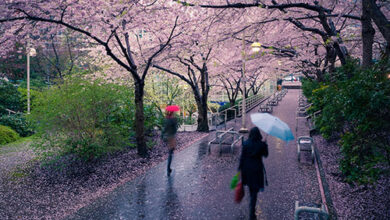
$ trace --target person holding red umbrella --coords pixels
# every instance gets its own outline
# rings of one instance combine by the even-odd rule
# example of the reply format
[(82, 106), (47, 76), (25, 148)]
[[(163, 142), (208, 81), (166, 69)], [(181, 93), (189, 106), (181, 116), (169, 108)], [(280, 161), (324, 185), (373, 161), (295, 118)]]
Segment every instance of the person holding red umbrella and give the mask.
[(164, 126), (162, 131), (162, 135), (163, 141), (167, 144), (169, 153), (168, 157), (167, 170), (167, 175), (170, 176), (171, 172), (172, 172), (171, 165), (172, 160), (174, 151), (176, 146), (176, 135), (178, 127), (178, 124), (177, 119), (173, 113), (180, 110), (179, 106), (173, 105), (166, 107), (166, 117), (164, 121)]

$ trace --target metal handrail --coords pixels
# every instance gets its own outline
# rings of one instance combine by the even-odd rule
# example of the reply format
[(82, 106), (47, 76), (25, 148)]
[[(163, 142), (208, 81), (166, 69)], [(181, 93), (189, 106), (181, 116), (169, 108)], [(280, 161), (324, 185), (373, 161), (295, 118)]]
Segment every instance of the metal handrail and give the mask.
[[(234, 150), (235, 149), (233, 149), (236, 143), (241, 140), (242, 142), (243, 138), (243, 135), (241, 135), (236, 131), (234, 131), (233, 127), (232, 127), (227, 130), (220, 130), (216, 132), (216, 137), (208, 143), (208, 152), (210, 155), (211, 151), (211, 145), (214, 144), (218, 144), (219, 150), (219, 154), (221, 154), (222, 150), (222, 145), (229, 145), (231, 149), (232, 154)], [(228, 143), (223, 141), (229, 138), (229, 135), (231, 135), (231, 142)]]
[(299, 219), (299, 215), (301, 212), (305, 212), (316, 213), (324, 215), (327, 220), (329, 218), (329, 214), (326, 210), (324, 205), (322, 203), (321, 208), (310, 207), (306, 206), (299, 206), (299, 202), (297, 201), (296, 200), (295, 207), (294, 216), (294, 220), (298, 220)]
[[(261, 100), (263, 96), (261, 94), (257, 94), (252, 96), (246, 99), (246, 106), (245, 106), (247, 111), (251, 110), (254, 107), (258, 105)], [(238, 116), (241, 116), (242, 114), (242, 102), (241, 100), (238, 104)]]
[(213, 118), (220, 118), (222, 115), (224, 119), (223, 124), (224, 122), (225, 131), (226, 129), (227, 115), (228, 111), (234, 111), (234, 119), (236, 122), (236, 108), (235, 110), (232, 106), (231, 108), (225, 109), (225, 110), (220, 112), (212, 113), (210, 118), (208, 118), (209, 126), (210, 127), (212, 126), (213, 122)]
[[(214, 113), (213, 112), (211, 116), (209, 119), (209, 125), (212, 125), (212, 118), (214, 117), (218, 117), (222, 116), (224, 117), (224, 121), (223, 121), (225, 129), (226, 131), (226, 127), (227, 117), (228, 111), (234, 111), (234, 117), (235, 123), (238, 116), (239, 118), (242, 114), (242, 102), (241, 100), (238, 104), (231, 107), (220, 112)], [(263, 101), (269, 98), (270, 97), (265, 97), (261, 94), (256, 94), (246, 99), (246, 110), (249, 111), (259, 104)]]
[[(234, 117), (235, 123), (238, 116), (241, 116), (242, 112), (242, 102), (241, 100), (238, 104), (228, 108), (220, 112), (214, 113), (212, 113), (210, 118), (209, 121), (209, 125), (212, 125), (212, 121), (213, 117), (219, 117), (223, 116), (224, 120), (223, 121), (223, 123), (226, 131), (226, 123), (228, 120), (227, 116), (229, 111), (234, 111)], [(248, 111), (258, 105), (261, 101), (263, 97), (261, 94), (258, 94), (247, 98), (246, 101), (246, 107), (247, 111)]]
[(8, 115), (11, 115), (11, 112), (13, 114), (17, 114), (18, 112), (8, 109), (4, 109), (8, 112)]
[[(228, 120), (227, 116), (229, 111), (234, 111), (234, 117), (235, 123), (237, 118), (237, 117), (241, 117), (242, 113), (242, 101), (241, 101), (236, 105), (232, 106), (220, 112), (212, 113), (208, 120), (209, 127), (213, 127), (213, 119), (223, 117), (223, 122), (225, 130), (227, 125), (226, 124)], [(261, 93), (251, 96), (246, 99), (246, 110), (249, 111), (255, 107), (263, 101), (269, 98), (271, 96), (264, 96)]]

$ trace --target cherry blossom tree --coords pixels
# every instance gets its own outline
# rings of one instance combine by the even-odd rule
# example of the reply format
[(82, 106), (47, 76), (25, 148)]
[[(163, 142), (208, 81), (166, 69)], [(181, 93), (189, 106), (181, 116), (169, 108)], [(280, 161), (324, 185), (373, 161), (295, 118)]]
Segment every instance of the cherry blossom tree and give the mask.
[[(385, 55), (386, 57), (390, 56), (390, 20), (389, 22), (390, 16), (390, 2), (388, 1), (364, 0), (363, 3), (364, 10), (368, 10), (365, 12), (368, 13), (373, 22), (374, 22), (381, 33), (385, 39), (387, 43), (384, 56)], [(382, 3), (382, 5), (378, 5), (378, 3)]]
[[(17, 42), (35, 44), (43, 41), (42, 36), (59, 35), (66, 29), (83, 36), (96, 50), (100, 57), (105, 53), (104, 58), (110, 67), (104, 69), (123, 79), (121, 72), (129, 74), (135, 92), (137, 145), (139, 154), (146, 155), (146, 149), (143, 125), (144, 121), (143, 108), (145, 81), (151, 67), (162, 70), (183, 80), (192, 89), (199, 113), (198, 122), (198, 131), (207, 131), (207, 101), (210, 90), (210, 78), (224, 74), (233, 74), (229, 81), (242, 84), (240, 67), (243, 61), (242, 51), (247, 51), (251, 43), (260, 40), (262, 50), (257, 54), (249, 55), (246, 63), (248, 80), (248, 88), (244, 95), (250, 90), (255, 94), (260, 81), (274, 77), (280, 71), (278, 62), (296, 60), (295, 65), (289, 64), (282, 68), (295, 72), (299, 66), (306, 76), (321, 80), (326, 71), (333, 72), (337, 64), (344, 65), (351, 54), (359, 56), (363, 55), (363, 63), (369, 65), (372, 55), (376, 53), (375, 49), (371, 52), (373, 43), (381, 46), (387, 44), (385, 51), (389, 51), (388, 11), (388, 4), (372, 0), (366, 0), (362, 3), (351, 1), (305, 1), (277, 0), (252, 1), (234, 0), (190, 0), (186, 1), (170, 0), (116, 1), (98, 0), (91, 4), (85, 0), (57, 0), (49, 1), (27, 0), (3, 0), (0, 10), (0, 43), (3, 49), (0, 55), (5, 56)], [(362, 40), (359, 27), (363, 27), (363, 50), (359, 49)], [(381, 35), (372, 32), (372, 21)]]
[(256, 73), (251, 75), (247, 78), (249, 78), (248, 83), (249, 81), (249, 90), (253, 93), (251, 94), (256, 95), (259, 93), (260, 89), (266, 81), (268, 79), (265, 73), (261, 72), (261, 68), (260, 71), (254, 72)]
[[(233, 9), (245, 11), (252, 8), (252, 13), (257, 14), (257, 18), (255, 22), (251, 22), (251, 31), (258, 27), (255, 23), (263, 25), (273, 23), (278, 23), (279, 27), (273, 30), (279, 32), (283, 32), (283, 29), (287, 29), (294, 27), (300, 31), (293, 31), (283, 37), (278, 37), (278, 39), (285, 39), (285, 46), (292, 46), (297, 50), (298, 61), (309, 67), (318, 70), (315, 75), (323, 74), (327, 70), (333, 73), (335, 65), (339, 62), (343, 65), (351, 54), (349, 50), (356, 48), (356, 40), (345, 42), (345, 35), (353, 34), (346, 31), (350, 25), (354, 25), (361, 20), (361, 7), (360, 2), (352, 1), (285, 1), (281, 0), (257, 1), (197, 1), (175, 1), (186, 7), (193, 6), (210, 9), (221, 10)], [(383, 24), (378, 26), (385, 39), (387, 35), (387, 28), (384, 28), (388, 22), (383, 12), (388, 12), (388, 7), (383, 7), (389, 4), (381, 2), (380, 6), (375, 0), (365, 1), (371, 6), (368, 12), (374, 19), (375, 24)], [(286, 20), (291, 25), (279, 25)], [(361, 56), (363, 50), (354, 50), (360, 53), (356, 56)], [(272, 30), (268, 29), (267, 36)], [(292, 41), (298, 42), (298, 46), (291, 44), (297, 44)], [(262, 16), (267, 13), (267, 17)], [(361, 38), (357, 39), (360, 43)], [(290, 40), (290, 44), (286, 43)]]
[[(161, 70), (178, 77), (187, 83), (191, 88), (193, 92), (195, 100), (197, 104), (198, 114), (198, 124), (197, 131), (209, 131), (207, 116), (207, 106), (208, 94), (210, 90), (209, 77), (207, 62), (210, 58), (212, 48), (209, 48), (205, 53), (193, 54), (187, 56), (179, 54), (176, 56), (177, 63), (179, 71), (177, 71), (173, 66), (169, 67), (164, 67), (154, 63), (154, 67)], [(180, 71), (185, 71), (186, 68), (186, 74), (184, 74)]]
[(19, 45), (15, 44), (13, 49), (8, 52), (8, 56), (6, 57), (0, 57), (0, 77), (2, 78), (6, 78), (12, 80), (22, 79), (25, 72), (25, 68), (26, 62), (25, 58), (21, 55), (22, 51), (23, 50), (19, 50)]
[[(229, 74), (223, 73), (225, 74), (221, 74), (218, 76), (219, 80), (222, 85), (218, 85), (220, 86), (224, 89), (228, 97), (228, 98), (230, 105), (230, 106), (234, 106), (240, 90), (241, 81), (242, 77), (240, 76), (237, 77), (237, 74)], [(240, 72), (240, 70), (237, 71)]]
[[(39, 38), (41, 31), (50, 28), (50, 32), (56, 34), (66, 29), (73, 31), (86, 37), (90, 42), (103, 49), (109, 58), (126, 71), (132, 77), (135, 93), (136, 115), (137, 120), (135, 125), (137, 148), (139, 155), (147, 156), (147, 149), (144, 134), (144, 124), (143, 103), (145, 80), (154, 59), (165, 50), (182, 31), (181, 21), (185, 21), (186, 17), (180, 20), (178, 15), (185, 15), (182, 8), (175, 5), (170, 1), (147, 1), (131, 1), (127, 0), (117, 1), (96, 0), (93, 4), (85, 0), (56, 0), (50, 1), (22, 0), (4, 0), (0, 8), (1, 37), (0, 42), (4, 48), (1, 55), (6, 55), (5, 51), (11, 48), (14, 42), (26, 43), (28, 40), (32, 43), (39, 43)], [(139, 31), (149, 35), (150, 43), (141, 43)], [(160, 17), (164, 17), (164, 20), (156, 20)]]
[[(45, 72), (48, 77), (58, 78), (63, 79), (64, 76), (71, 74), (75, 67), (79, 66), (79, 60), (87, 57), (87, 53), (82, 50), (88, 46), (83, 44), (83, 39), (79, 39), (76, 34), (68, 33), (64, 33), (60, 35), (49, 35), (45, 44), (46, 48), (39, 48), (38, 53), (43, 55), (38, 57), (42, 57), (45, 59), (41, 61), (41, 72)], [(52, 71), (55, 74), (51, 74)]]
[[(193, 92), (194, 98), (196, 102), (198, 111), (198, 131), (209, 131), (207, 115), (208, 108), (207, 103), (210, 90), (210, 77), (214, 77), (219, 74), (224, 66), (216, 63), (218, 54), (226, 53), (226, 48), (221, 46), (222, 42), (232, 39), (230, 35), (231, 29), (231, 22), (235, 20), (240, 20), (241, 16), (235, 17), (235, 13), (216, 12), (213, 10), (202, 10), (198, 8), (184, 7), (189, 10), (193, 17), (197, 17), (191, 23), (192, 27), (186, 34), (181, 36), (189, 40), (180, 42), (167, 52), (164, 59), (154, 63), (154, 67), (180, 78), (189, 85)], [(223, 57), (229, 57), (230, 53)]]
[[(362, 14), (361, 18), (362, 30), (362, 49), (363, 53), (362, 58), (362, 67), (369, 67), (372, 63), (373, 51), (373, 47), (375, 35), (375, 29), (372, 24), (373, 21), (387, 42), (386, 47), (383, 54), (383, 58), (388, 58), (390, 54), (390, 21), (388, 20), (390, 16), (386, 17), (377, 4), (375, 0), (362, 0)], [(390, 13), (389, 9), (390, 5), (388, 1), (387, 4), (382, 6), (387, 13)]]

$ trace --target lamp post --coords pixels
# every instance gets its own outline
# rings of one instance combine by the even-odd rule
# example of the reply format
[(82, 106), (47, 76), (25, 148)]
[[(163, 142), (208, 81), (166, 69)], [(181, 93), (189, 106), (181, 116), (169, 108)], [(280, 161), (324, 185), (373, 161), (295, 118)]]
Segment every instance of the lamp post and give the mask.
[[(246, 99), (245, 95), (246, 89), (246, 84), (245, 65), (246, 59), (245, 40), (245, 31), (243, 31), (242, 44), (242, 58), (243, 62), (242, 67), (242, 73), (243, 89), (242, 96), (243, 94), (242, 105), (242, 125), (239, 131), (241, 133), (247, 133), (248, 131), (248, 129), (246, 127)], [(252, 47), (252, 51), (257, 52), (259, 52), (261, 48), (261, 44), (257, 42), (253, 42), (251, 46)]]
[(36, 56), (36, 50), (33, 48), (29, 46), (29, 44), (28, 43), (27, 50), (27, 114), (30, 114), (30, 56), (32, 57)]

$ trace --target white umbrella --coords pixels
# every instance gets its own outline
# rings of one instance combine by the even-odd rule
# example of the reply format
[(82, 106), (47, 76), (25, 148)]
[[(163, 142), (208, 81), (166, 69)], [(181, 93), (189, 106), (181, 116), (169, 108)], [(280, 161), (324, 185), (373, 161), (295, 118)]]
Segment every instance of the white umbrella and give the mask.
[(268, 113), (255, 113), (250, 115), (252, 123), (269, 135), (274, 136), (284, 141), (289, 141), (294, 140), (294, 137), (291, 130), (287, 124), (278, 118)]

